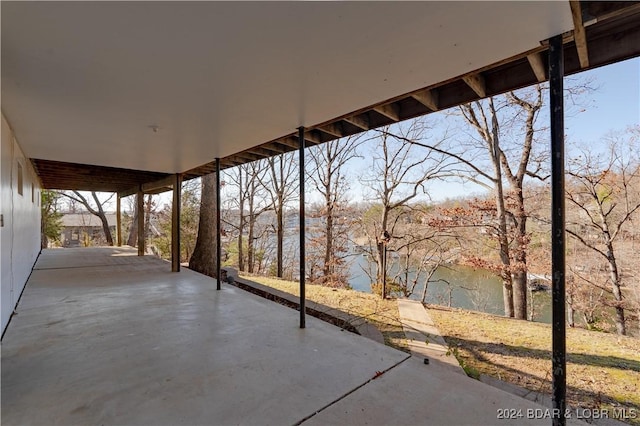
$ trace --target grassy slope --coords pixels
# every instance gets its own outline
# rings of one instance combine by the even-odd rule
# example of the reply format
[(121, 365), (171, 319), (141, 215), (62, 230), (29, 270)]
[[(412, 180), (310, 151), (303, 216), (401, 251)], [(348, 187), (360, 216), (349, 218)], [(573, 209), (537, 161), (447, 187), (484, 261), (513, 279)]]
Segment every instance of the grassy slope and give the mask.
[[(525, 322), (487, 314), (429, 305), (429, 313), (467, 371), (476, 374), (486, 374), (529, 389), (551, 394), (551, 327), (547, 324)], [(580, 329), (567, 329), (568, 366), (567, 371), (568, 399), (570, 404), (585, 408), (603, 408), (612, 406), (634, 408), (638, 416), (635, 423), (640, 425), (640, 340), (632, 338)], [(309, 300), (358, 316), (369, 321), (381, 330), (388, 345), (407, 351), (395, 300), (381, 300), (373, 295), (350, 290), (342, 290), (312, 285), (306, 285), (306, 295)], [(295, 295), (299, 294), (299, 283), (270, 278), (246, 276), (246, 278)]]
[[(492, 315), (430, 305), (428, 311), (450, 346), (457, 349), (457, 355), (472, 371), (493, 376), (529, 389), (551, 394), (551, 327), (547, 324), (525, 322)], [(567, 396), (570, 404), (587, 408), (603, 408), (612, 406), (634, 408), (638, 416), (636, 423), (640, 424), (640, 339), (578, 329), (567, 329)]]

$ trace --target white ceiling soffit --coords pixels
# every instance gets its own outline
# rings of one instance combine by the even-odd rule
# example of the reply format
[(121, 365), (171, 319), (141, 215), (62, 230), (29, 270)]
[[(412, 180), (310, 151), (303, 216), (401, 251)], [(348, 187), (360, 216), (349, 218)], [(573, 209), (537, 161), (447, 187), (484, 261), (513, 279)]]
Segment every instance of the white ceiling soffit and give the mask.
[(539, 46), (540, 41), (573, 28), (568, 2), (234, 2), (2, 2), (2, 108), (28, 157), (169, 173), (180, 172), (294, 132), (299, 125), (311, 126), (398, 95), (451, 78)]

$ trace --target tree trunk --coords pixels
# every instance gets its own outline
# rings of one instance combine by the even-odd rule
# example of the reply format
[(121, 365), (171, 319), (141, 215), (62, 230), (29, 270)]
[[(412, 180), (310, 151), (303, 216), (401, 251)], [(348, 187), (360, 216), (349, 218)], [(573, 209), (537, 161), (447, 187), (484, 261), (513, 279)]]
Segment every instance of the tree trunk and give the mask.
[(137, 245), (137, 238), (138, 240), (137, 233), (138, 235), (137, 222), (138, 214), (137, 203), (135, 203), (134, 213), (132, 221), (129, 228), (129, 233), (126, 244), (132, 247), (136, 247)]
[(626, 335), (626, 323), (624, 309), (622, 305), (623, 301), (617, 264), (615, 257), (613, 253), (613, 248), (611, 244), (608, 244), (608, 257), (610, 278), (612, 283), (612, 293), (616, 302), (615, 311), (615, 323), (617, 334), (622, 335)]
[[(505, 314), (506, 317), (514, 317), (514, 307), (513, 288), (511, 272), (511, 267), (509, 255), (509, 247), (507, 235), (506, 215), (504, 202), (504, 198), (501, 178), (498, 178), (496, 185), (496, 198), (497, 212), (499, 223), (499, 229), (498, 236), (500, 248), (500, 257), (503, 268), (500, 274), (503, 282), (503, 299)], [(497, 170), (501, 169), (500, 168), (499, 162), (493, 164)], [(500, 176), (499, 170), (496, 174)]]
[(149, 194), (147, 196), (147, 200), (145, 204), (145, 228), (144, 233), (145, 239), (150, 237), (151, 231), (151, 224), (152, 200), (152, 196), (153, 195)]
[(107, 219), (104, 214), (98, 217), (100, 218), (102, 225), (103, 229), (107, 243), (107, 245), (112, 246), (114, 245), (113, 239), (109, 226)]
[[(333, 274), (332, 259), (333, 249), (332, 245), (333, 241), (333, 209), (328, 199), (327, 206), (327, 213), (325, 233), (325, 250), (324, 257), (323, 274), (325, 280), (329, 279)], [(327, 197), (330, 197), (331, 193), (327, 192)]]
[[(386, 296), (385, 292), (386, 284), (382, 281), (385, 281), (386, 271), (386, 261), (385, 257), (386, 253), (385, 248), (385, 243), (381, 239), (381, 235), (376, 235), (377, 255), (376, 261), (377, 265), (377, 282), (381, 284), (382, 295), (383, 300)], [(386, 232), (388, 223), (389, 210), (387, 205), (383, 205), (381, 217), (381, 223), (382, 233)], [(385, 199), (388, 199), (388, 194), (385, 194)]]
[(189, 268), (196, 271), (212, 277), (216, 278), (217, 261), (216, 254), (216, 248), (218, 233), (216, 219), (216, 179), (215, 172), (202, 177), (202, 187), (200, 213), (198, 233), (195, 247), (189, 263)]
[(511, 272), (511, 264), (509, 254), (509, 246), (507, 232), (505, 198), (502, 180), (502, 172), (500, 160), (500, 154), (498, 125), (496, 113), (492, 99), (490, 99), (490, 105), (492, 117), (492, 136), (491, 140), (487, 141), (490, 145), (490, 155), (494, 167), (496, 191), (496, 204), (498, 220), (498, 236), (500, 248), (500, 257), (503, 267), (501, 274), (503, 282), (503, 299), (505, 314), (506, 317), (514, 317), (513, 284)]
[(513, 273), (512, 281), (513, 291), (513, 300), (514, 318), (527, 320), (527, 272), (525, 271), (518, 270)]
[(105, 213), (96, 193), (92, 191), (92, 195), (97, 206), (97, 215), (101, 222), (106, 241), (109, 246), (113, 246), (114, 244), (112, 235), (109, 226)]
[(423, 304), (426, 303), (426, 300), (429, 282), (429, 278), (428, 276), (425, 280), (425, 284), (422, 292), (421, 299), (421, 300)]
[(516, 193), (517, 210), (516, 215), (516, 231), (515, 240), (516, 246), (513, 251), (515, 264), (515, 270), (513, 274), (513, 292), (514, 314), (515, 318), (525, 320), (528, 318), (527, 313), (527, 304), (528, 288), (527, 275), (528, 271), (527, 264), (527, 255), (528, 237), (526, 233), (526, 223), (527, 217), (525, 211), (523, 193), (521, 186), (522, 182), (515, 181), (516, 188), (511, 187)]

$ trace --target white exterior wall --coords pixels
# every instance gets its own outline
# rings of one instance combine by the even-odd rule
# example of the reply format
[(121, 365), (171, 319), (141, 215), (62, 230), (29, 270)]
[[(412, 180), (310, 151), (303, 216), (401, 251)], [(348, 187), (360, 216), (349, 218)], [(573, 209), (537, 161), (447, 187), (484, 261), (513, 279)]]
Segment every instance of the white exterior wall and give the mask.
[[(41, 185), (29, 159), (25, 157), (6, 119), (2, 113), (1, 135), (0, 198), (0, 211), (2, 215), (3, 223), (0, 228), (1, 288), (1, 327), (3, 333), (18, 301), (40, 251), (40, 225)], [(18, 191), (18, 163), (22, 169), (22, 196)]]

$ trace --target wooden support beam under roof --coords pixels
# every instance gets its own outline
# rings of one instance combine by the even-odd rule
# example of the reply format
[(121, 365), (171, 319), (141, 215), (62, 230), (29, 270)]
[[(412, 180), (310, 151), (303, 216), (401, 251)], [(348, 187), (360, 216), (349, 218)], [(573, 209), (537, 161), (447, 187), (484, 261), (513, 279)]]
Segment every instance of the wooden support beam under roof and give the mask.
[(487, 97), (486, 86), (484, 77), (479, 73), (477, 74), (470, 74), (461, 78), (481, 99)]
[(546, 73), (546, 67), (541, 54), (536, 52), (526, 56), (536, 77), (539, 82), (543, 82), (547, 80)]
[(392, 104), (381, 105), (373, 107), (373, 110), (390, 119), (396, 121), (401, 121), (400, 114), (400, 110), (399, 106), (395, 103), (390, 103)]
[(434, 112), (438, 111), (439, 107), (438, 106), (438, 93), (436, 89), (425, 89), (411, 94), (411, 97), (419, 102)]
[(343, 120), (365, 131), (370, 129), (370, 123), (368, 117), (361, 115), (353, 115), (355, 116), (345, 117), (344, 116)]
[(153, 194), (158, 193), (165, 192), (172, 189), (173, 185), (175, 182), (175, 175), (171, 175), (157, 181), (144, 183), (141, 187), (144, 194)]
[(278, 140), (271, 142), (280, 149), (282, 154), (289, 152), (290, 152), (292, 147), (283, 142), (282, 138)]
[(246, 152), (264, 157), (264, 158), (280, 154), (286, 151), (284, 148), (277, 147), (273, 144), (264, 144), (264, 145), (247, 150)]
[(313, 130), (309, 130), (304, 133), (304, 135), (305, 141), (309, 142), (311, 145), (315, 145), (319, 144), (323, 142), (319, 135), (317, 131)]
[(626, 15), (628, 16), (640, 12), (640, 1), (633, 1), (625, 0), (623, 1), (590, 1), (581, 3), (583, 14), (583, 25), (585, 28), (589, 26), (606, 20), (613, 19)]
[(335, 122), (337, 123), (332, 123), (326, 124), (315, 128), (334, 137), (339, 138), (345, 135), (344, 134), (340, 122)]
[(288, 147), (292, 149), (298, 149), (299, 144), (297, 138), (296, 138), (292, 136), (288, 136), (286, 137), (278, 140), (279, 143)]
[(132, 187), (137, 187), (145, 183), (159, 180), (170, 175), (167, 173), (153, 172), (74, 163), (37, 159), (30, 159), (42, 183), (43, 187), (47, 189), (91, 191), (102, 192), (118, 192), (125, 191)]
[(264, 157), (263, 156), (254, 154), (247, 151), (243, 151), (235, 154), (233, 156), (247, 160), (246, 162), (250, 162), (259, 160)]
[(570, 0), (570, 4), (574, 28), (574, 38), (581, 68), (589, 68), (589, 59), (586, 34), (583, 22), (581, 2), (576, 0)]
[[(244, 161), (241, 161), (230, 157), (226, 157), (223, 161), (221, 158), (221, 169), (223, 169), (235, 167), (244, 163)], [(210, 174), (214, 172), (215, 172), (215, 167), (211, 167), (216, 163), (209, 163), (206, 174)]]

